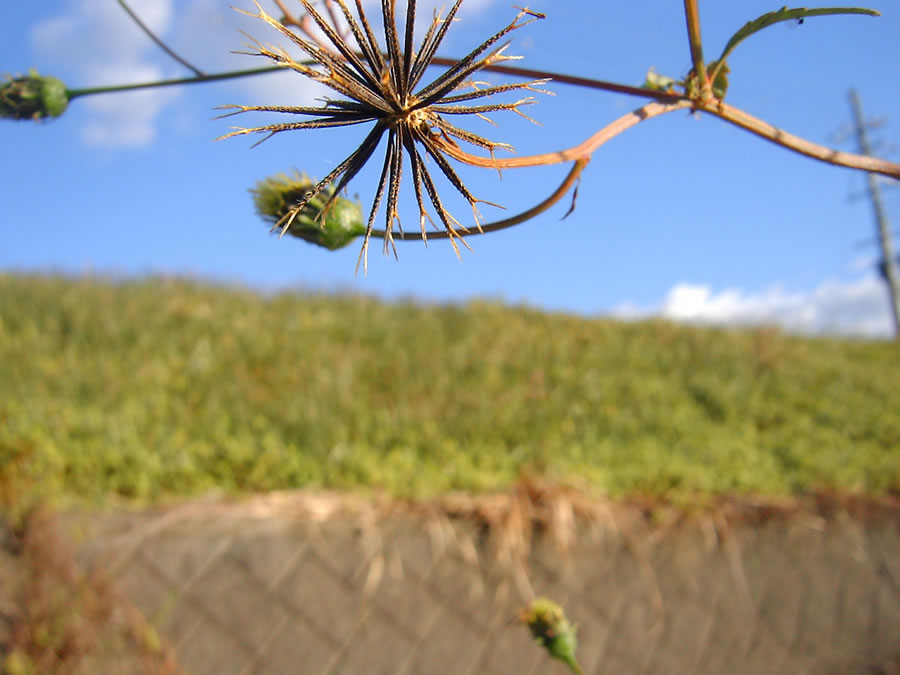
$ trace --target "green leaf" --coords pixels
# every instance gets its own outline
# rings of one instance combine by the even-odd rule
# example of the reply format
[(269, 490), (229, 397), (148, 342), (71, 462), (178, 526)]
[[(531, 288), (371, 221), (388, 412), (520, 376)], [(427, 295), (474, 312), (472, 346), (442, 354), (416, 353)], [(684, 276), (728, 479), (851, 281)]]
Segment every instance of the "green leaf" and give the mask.
[(720, 64), (728, 57), (735, 47), (748, 37), (761, 30), (777, 23), (785, 21), (804, 19), (808, 17), (831, 15), (844, 15), (857, 14), (873, 16), (881, 16), (879, 11), (862, 8), (797, 8), (790, 9), (785, 6), (778, 10), (764, 14), (752, 21), (748, 22), (731, 37), (718, 60)]
[(728, 88), (728, 76), (730, 69), (726, 63), (714, 61), (707, 64), (707, 71), (712, 78), (712, 89), (714, 96), (720, 99), (724, 99)]

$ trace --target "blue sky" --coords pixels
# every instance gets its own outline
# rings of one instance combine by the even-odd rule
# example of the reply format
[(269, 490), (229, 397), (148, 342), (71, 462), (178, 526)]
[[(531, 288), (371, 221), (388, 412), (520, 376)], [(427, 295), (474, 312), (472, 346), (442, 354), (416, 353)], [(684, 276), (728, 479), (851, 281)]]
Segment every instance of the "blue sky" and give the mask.
[[(304, 288), (457, 303), (479, 297), (589, 315), (641, 316), (649, 314), (727, 322), (774, 321), (797, 330), (883, 336), (891, 329), (885, 290), (870, 267), (877, 256), (870, 205), (862, 198), (864, 175), (802, 158), (711, 117), (679, 112), (643, 123), (600, 149), (583, 175), (576, 212), (562, 222), (568, 199), (533, 221), (500, 233), (469, 239), (474, 250), (458, 261), (446, 241), (399, 243), (399, 263), (373, 246), (367, 275), (354, 276), (358, 245), (332, 253), (295, 239), (272, 237), (254, 212), (248, 189), (264, 176), (296, 168), (321, 178), (357, 146), (364, 129), (301, 131), (278, 136), (253, 149), (247, 137), (213, 143), (235, 120), (211, 120), (217, 104), (309, 103), (322, 94), (293, 72), (227, 82), (78, 99), (62, 118), (47, 124), (2, 122), (0, 270), (128, 275), (163, 274), (216, 280), (264, 289)], [(729, 103), (810, 140), (853, 151), (847, 91), (857, 87), (868, 117), (889, 117), (873, 136), (896, 161), (900, 121), (888, 116), (900, 108), (899, 6), (882, 0), (865, 5), (882, 11), (883, 17), (830, 17), (770, 28), (747, 41), (732, 55)], [(536, 0), (528, 5), (548, 17), (514, 33), (510, 53), (523, 56), (525, 66), (640, 85), (649, 67), (669, 76), (683, 77), (690, 65), (681, 2), (601, 3), (590, 0)], [(19, 74), (32, 67), (79, 87), (189, 75), (137, 30), (113, 0), (47, 0), (7, 4), (0, 27), (0, 72)], [(132, 7), (177, 51), (207, 73), (263, 65), (258, 59), (229, 53), (242, 48), (240, 28), (265, 42), (285, 43), (268, 26), (230, 10), (229, 4), (251, 8), (248, 0), (131, 0)], [(541, 125), (498, 114), (496, 130), (476, 118), (466, 126), (527, 154), (567, 148), (641, 103), (640, 99), (557, 84), (528, 111)], [(568, 169), (557, 166), (503, 172), (463, 167), (459, 172), (477, 197), (501, 203), (514, 213), (529, 207), (555, 188)], [(507, 0), (466, 0), (441, 54), (459, 57), (511, 20), (516, 12)], [(728, 37), (747, 20), (779, 5), (747, 0), (740, 3), (700, 2), (708, 60), (714, 58)], [(350, 185), (350, 194), (370, 203), (380, 161)], [(407, 192), (401, 217), (410, 230), (418, 226), (412, 198)], [(900, 190), (886, 190), (887, 212), (900, 221)], [(419, 15), (429, 17), (436, 2), (420, 1)], [(462, 218), (469, 208), (457, 203), (454, 209)], [(485, 206), (488, 220), (503, 217)]]

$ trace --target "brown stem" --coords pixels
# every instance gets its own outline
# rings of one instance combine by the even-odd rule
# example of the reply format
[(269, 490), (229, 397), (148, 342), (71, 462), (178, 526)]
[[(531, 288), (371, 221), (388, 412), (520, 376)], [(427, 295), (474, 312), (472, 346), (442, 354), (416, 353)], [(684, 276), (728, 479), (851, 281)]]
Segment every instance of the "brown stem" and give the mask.
[(693, 105), (691, 101), (682, 100), (671, 103), (651, 102), (621, 117), (603, 128), (581, 143), (571, 148), (555, 152), (501, 159), (480, 157), (465, 152), (457, 145), (441, 138), (434, 140), (446, 154), (466, 164), (479, 167), (501, 169), (540, 166), (571, 161), (588, 160), (593, 152), (612, 138), (641, 122), (663, 114), (689, 108)]
[[(626, 85), (595, 79), (533, 69), (499, 65), (486, 65), (483, 70), (512, 75), (518, 77), (540, 79), (549, 78), (555, 83), (562, 83), (582, 87), (608, 91), (641, 97), (675, 101), (685, 99), (685, 95), (680, 93)], [(451, 58), (435, 57), (432, 62), (436, 65), (451, 66), (455, 65), (458, 61)]]
[(716, 116), (778, 145), (808, 157), (832, 164), (881, 174), (900, 180), (900, 165), (879, 158), (840, 151), (813, 143), (782, 130), (739, 109), (720, 101), (714, 100), (705, 105), (698, 104), (698, 109)]
[(300, 22), (287, 8), (283, 0), (273, 0), (282, 13), (284, 17), (282, 21), (283, 25), (288, 26), (292, 25), (299, 28), (302, 27)]
[[(520, 224), (538, 215), (556, 203), (568, 192), (590, 160), (591, 154), (607, 141), (640, 122), (665, 113), (688, 108), (693, 104), (689, 101), (683, 100), (672, 103), (652, 102), (620, 118), (602, 129), (580, 144), (569, 149), (552, 153), (500, 160), (475, 156), (464, 152), (456, 145), (441, 138), (434, 140), (448, 155), (464, 163), (474, 166), (499, 169), (546, 165), (570, 161), (575, 163), (566, 178), (552, 194), (534, 207), (512, 217), (483, 225), (479, 231), (464, 232), (463, 237), (493, 232)], [(444, 231), (430, 233), (415, 232), (399, 234), (393, 238), (401, 240), (441, 239), (450, 237), (451, 233)], [(384, 236), (384, 230), (371, 232), (372, 236)], [(458, 232), (452, 236), (461, 236)]]
[[(542, 213), (560, 200), (574, 184), (589, 161), (589, 157), (576, 160), (569, 173), (557, 189), (547, 198), (535, 206), (515, 216), (505, 219), (482, 225), (479, 231), (471, 231), (464, 233), (458, 233), (452, 236), (460, 236), (464, 237), (498, 231), (507, 228), (520, 224)], [(423, 232), (413, 232), (394, 235), (394, 239), (404, 240), (439, 239), (449, 238), (451, 234), (446, 231)], [(371, 237), (384, 236), (384, 230), (372, 230)]]
[[(339, 30), (340, 23), (338, 19), (337, 15), (331, 0), (325, 0), (325, 6), (332, 24), (334, 26), (335, 30)], [(342, 33), (342, 37), (346, 37), (346, 32)]]
[(670, 103), (652, 102), (627, 114), (608, 125), (578, 145), (561, 151), (527, 156), (500, 159), (481, 157), (467, 153), (458, 146), (443, 139), (435, 139), (446, 154), (466, 164), (479, 167), (502, 169), (546, 165), (588, 158), (597, 149), (612, 138), (643, 121), (670, 112), (691, 107), (712, 114), (785, 148), (830, 164), (868, 171), (900, 179), (900, 164), (873, 157), (840, 151), (816, 144), (777, 128), (739, 109), (717, 100), (711, 101), (706, 105), (685, 100)]
[(707, 76), (705, 64), (703, 57), (699, 12), (697, 0), (684, 0), (684, 4), (686, 23), (694, 73), (700, 85), (699, 99), (704, 102), (709, 101), (713, 96), (710, 82)]

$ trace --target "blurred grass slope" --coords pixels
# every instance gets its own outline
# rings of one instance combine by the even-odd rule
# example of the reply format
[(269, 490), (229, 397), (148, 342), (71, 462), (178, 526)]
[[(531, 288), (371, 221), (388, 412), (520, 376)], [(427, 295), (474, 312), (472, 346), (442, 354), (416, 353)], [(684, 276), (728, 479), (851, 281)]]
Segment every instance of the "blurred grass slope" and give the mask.
[(361, 490), (382, 489), (395, 495), (424, 497), (452, 490), (476, 492), (505, 488), (525, 473), (544, 475), (611, 496), (639, 493), (670, 498), (725, 493), (791, 494), (820, 490), (879, 495), (900, 492), (900, 355), (897, 344), (790, 337), (770, 329), (732, 331), (681, 326), (659, 321), (635, 323), (585, 319), (487, 303), (451, 307), (381, 302), (358, 297), (287, 294), (264, 296), (243, 290), (161, 279), (125, 282), (0, 275), (0, 485), (33, 485), (42, 495), (94, 499), (116, 495), (142, 502), (218, 489), (239, 492), (311, 486)]

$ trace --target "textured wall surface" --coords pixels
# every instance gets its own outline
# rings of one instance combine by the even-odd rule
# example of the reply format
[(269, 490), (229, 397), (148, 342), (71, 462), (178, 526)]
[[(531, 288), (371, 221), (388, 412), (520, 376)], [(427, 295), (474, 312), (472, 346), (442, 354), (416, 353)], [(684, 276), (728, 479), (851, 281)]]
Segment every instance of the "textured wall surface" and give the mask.
[(466, 514), (408, 509), (349, 509), (332, 500), (294, 502), (288, 498), (231, 505), (207, 502), (151, 513), (94, 514), (80, 523), (82, 560), (92, 568), (105, 571), (176, 651), (179, 666), (191, 674), (270, 673), (511, 674), (568, 672), (531, 642), (527, 629), (512, 621), (532, 594), (545, 595), (562, 604), (579, 629), (578, 659), (587, 673), (891, 673), (900, 665), (900, 509), (883, 508), (865, 513), (803, 509), (773, 514), (751, 509), (751, 517), (701, 516), (654, 525), (636, 509), (605, 507), (586, 520), (563, 502), (544, 507), (546, 518), (536, 518), (527, 508), (468, 510)]

